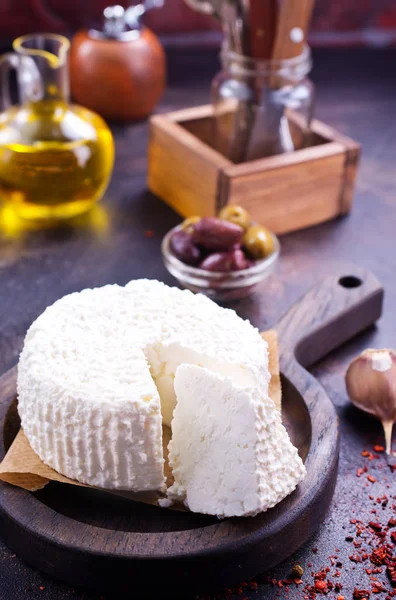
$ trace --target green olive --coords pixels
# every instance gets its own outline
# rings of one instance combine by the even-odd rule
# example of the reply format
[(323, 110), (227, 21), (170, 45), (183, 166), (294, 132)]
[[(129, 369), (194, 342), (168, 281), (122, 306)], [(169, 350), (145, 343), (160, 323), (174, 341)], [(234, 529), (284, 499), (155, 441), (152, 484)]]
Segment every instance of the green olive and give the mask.
[(201, 216), (192, 216), (190, 217), (185, 219), (181, 224), (181, 228), (188, 233), (191, 234), (193, 230), (195, 224), (199, 222), (201, 220)]
[(240, 226), (245, 230), (249, 227), (251, 221), (250, 217), (248, 213), (245, 209), (240, 206), (234, 205), (230, 205), (223, 208), (218, 215), (220, 219), (224, 220), (229, 221)]
[(262, 259), (270, 255), (274, 250), (274, 245), (273, 238), (270, 231), (264, 227), (259, 225), (252, 225), (246, 231), (243, 238), (243, 245), (248, 253), (255, 259)]

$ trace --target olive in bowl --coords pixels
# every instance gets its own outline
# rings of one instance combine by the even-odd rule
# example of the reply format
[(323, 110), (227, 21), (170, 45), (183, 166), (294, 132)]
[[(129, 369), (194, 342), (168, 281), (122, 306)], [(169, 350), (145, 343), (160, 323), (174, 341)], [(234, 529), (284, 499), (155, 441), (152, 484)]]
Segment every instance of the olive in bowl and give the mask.
[[(196, 292), (200, 292), (217, 301), (229, 301), (245, 297), (251, 293), (257, 285), (272, 273), (279, 256), (280, 246), (277, 237), (266, 229), (261, 227), (259, 234), (263, 237), (262, 229), (266, 232), (267, 245), (258, 243), (259, 251), (254, 245), (251, 231), (248, 239), (254, 249), (253, 252), (249, 252), (245, 244), (247, 234), (253, 225), (250, 221), (243, 224), (212, 217), (191, 217), (179, 226), (169, 231), (162, 241), (162, 251), (164, 263), (167, 269), (179, 282), (182, 286)], [(181, 237), (179, 232), (186, 233), (190, 238)]]

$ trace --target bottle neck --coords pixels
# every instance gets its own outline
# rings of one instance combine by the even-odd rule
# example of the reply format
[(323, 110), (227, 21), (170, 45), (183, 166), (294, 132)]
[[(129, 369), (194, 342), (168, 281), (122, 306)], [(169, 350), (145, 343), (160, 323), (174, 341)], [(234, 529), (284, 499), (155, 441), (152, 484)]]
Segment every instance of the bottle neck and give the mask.
[(69, 86), (68, 55), (69, 41), (61, 36), (46, 34), (41, 36), (25, 36), (14, 41), (14, 48), (19, 60), (17, 72), (20, 98), (21, 103), (49, 103), (62, 102), (67, 103), (69, 99)]
[(18, 77), (20, 100), (22, 104), (28, 103), (57, 102), (62, 102), (67, 103), (69, 99), (69, 82), (67, 64), (54, 68), (48, 67), (48, 64), (36, 59), (29, 57), (22, 57), (18, 71)]
[(263, 85), (267, 84), (271, 86), (276, 81), (278, 85), (295, 85), (304, 79), (311, 70), (312, 66), (311, 52), (309, 47), (305, 46), (301, 54), (295, 57), (288, 59), (277, 60), (273, 59), (257, 59), (239, 54), (228, 49), (227, 46), (223, 46), (221, 53), (221, 62), (224, 70), (234, 77), (242, 80), (259, 82)]

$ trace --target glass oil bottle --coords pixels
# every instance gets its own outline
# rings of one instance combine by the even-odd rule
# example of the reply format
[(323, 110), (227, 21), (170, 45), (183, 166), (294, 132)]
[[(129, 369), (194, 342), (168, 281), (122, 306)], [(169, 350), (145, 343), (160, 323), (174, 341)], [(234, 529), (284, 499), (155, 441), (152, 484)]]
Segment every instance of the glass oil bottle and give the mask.
[[(3, 111), (0, 115), (0, 197), (2, 201), (12, 206), (20, 217), (31, 220), (57, 221), (73, 217), (89, 210), (103, 195), (107, 187), (113, 166), (114, 150), (113, 138), (109, 128), (100, 116), (90, 110), (69, 103), (69, 92), (68, 57), (69, 41), (62, 36), (49, 34), (23, 36), (15, 40), (13, 46), (15, 52), (7, 54), (0, 58), (0, 73), (3, 83), (2, 91)], [(7, 75), (10, 69), (16, 69), (20, 104), (12, 106)]]

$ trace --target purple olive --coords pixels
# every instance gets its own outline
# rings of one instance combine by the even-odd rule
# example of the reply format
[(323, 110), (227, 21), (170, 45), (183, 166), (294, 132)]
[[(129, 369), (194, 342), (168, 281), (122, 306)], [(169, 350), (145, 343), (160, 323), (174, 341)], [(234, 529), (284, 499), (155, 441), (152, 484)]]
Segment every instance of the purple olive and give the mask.
[(216, 218), (208, 217), (204, 217), (199, 222), (194, 225), (192, 236), (194, 243), (208, 249), (213, 250), (223, 251), (231, 249), (235, 244), (239, 244), (242, 239), (244, 231), (241, 227), (233, 223)]
[(244, 254), (240, 249), (228, 252), (222, 252), (211, 254), (204, 259), (198, 267), (209, 271), (226, 272), (236, 271), (247, 268), (249, 264)]
[(181, 230), (176, 232), (171, 236), (170, 243), (170, 247), (173, 254), (181, 261), (186, 264), (191, 265), (195, 265), (199, 262), (201, 258), (201, 254), (199, 249), (193, 242), (191, 235), (185, 231)]
[(233, 251), (234, 269), (232, 270), (242, 270), (247, 268), (250, 266), (249, 261), (242, 250), (235, 250)]

